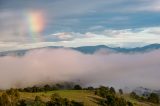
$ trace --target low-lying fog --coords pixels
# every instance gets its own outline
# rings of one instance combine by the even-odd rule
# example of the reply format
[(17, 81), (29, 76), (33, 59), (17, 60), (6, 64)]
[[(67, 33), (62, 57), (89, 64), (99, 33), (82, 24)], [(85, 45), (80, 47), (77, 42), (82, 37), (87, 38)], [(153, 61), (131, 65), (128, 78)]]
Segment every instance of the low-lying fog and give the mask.
[(20, 57), (16, 56), (10, 56), (0, 57), (0, 89), (3, 89), (13, 87), (24, 87), (31, 86), (37, 84), (51, 82), (68, 81), (77, 82), (83, 84), (84, 86), (88, 86), (93, 85), (91, 86), (105, 85), (117, 87), (121, 87), (122, 88), (126, 86), (129, 87), (133, 87), (142, 86), (150, 88), (159, 89), (160, 87), (159, 80), (160, 82), (160, 50), (156, 50), (151, 52), (143, 53), (130, 54), (112, 53), (106, 54), (108, 53), (102, 53), (98, 52), (94, 54), (84, 54), (77, 51), (66, 49), (40, 49), (38, 50), (34, 50), (29, 52), (24, 56)]

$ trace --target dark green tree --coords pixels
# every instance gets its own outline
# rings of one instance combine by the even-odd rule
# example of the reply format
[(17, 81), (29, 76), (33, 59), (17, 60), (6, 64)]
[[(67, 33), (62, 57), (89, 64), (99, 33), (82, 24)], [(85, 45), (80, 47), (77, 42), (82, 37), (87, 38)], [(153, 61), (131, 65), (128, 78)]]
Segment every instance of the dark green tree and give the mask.
[(116, 103), (116, 101), (114, 95), (107, 95), (106, 100), (107, 98), (107, 105), (110, 106), (117, 106)]
[(119, 89), (119, 93), (122, 95), (123, 94), (123, 90), (121, 89)]
[(157, 103), (158, 105), (159, 101), (159, 97), (158, 94), (154, 93), (151, 93), (148, 98), (149, 101), (153, 103)]
[(53, 88), (49, 87), (51, 86), (47, 84), (47, 85), (44, 86), (44, 90), (47, 91), (49, 91)]
[(131, 92), (130, 95), (131, 97), (135, 99), (139, 99), (139, 97), (135, 92)]
[(116, 92), (114, 88), (115, 87), (111, 87), (110, 89), (110, 93), (115, 94), (116, 94)]
[(79, 85), (75, 85), (74, 88), (76, 90), (82, 90), (82, 87)]

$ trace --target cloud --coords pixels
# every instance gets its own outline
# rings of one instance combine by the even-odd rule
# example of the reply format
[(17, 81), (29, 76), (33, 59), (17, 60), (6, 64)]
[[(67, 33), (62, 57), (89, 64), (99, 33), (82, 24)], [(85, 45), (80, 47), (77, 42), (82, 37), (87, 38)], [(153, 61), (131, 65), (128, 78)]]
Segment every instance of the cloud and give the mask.
[(40, 50), (35, 50), (28, 52), (25, 56), (21, 57), (8, 56), (4, 57), (0, 57), (0, 84), (1, 82), (0, 88), (21, 87), (31, 86), (35, 84), (40, 84), (49, 82), (70, 81), (74, 82), (81, 81), (77, 83), (80, 83), (86, 86), (92, 85), (97, 86), (102, 84), (105, 85), (112, 85), (118, 87), (134, 87), (141, 86), (158, 89), (160, 87), (158, 83), (160, 75), (159, 70), (159, 66), (160, 60), (159, 56), (160, 52), (159, 50), (145, 53), (141, 54), (114, 54), (108, 53), (110, 54), (104, 54), (98, 53), (91, 55), (83, 54), (79, 52), (73, 50), (65, 49), (38, 49)]
[[(51, 36), (56, 39), (59, 40), (72, 40), (74, 36), (73, 37), (71, 33), (63, 32), (65, 33), (60, 33), (52, 34)], [(49, 39), (51, 38), (50, 36)]]
[(57, 42), (62, 41), (72, 41), (76, 39), (90, 38), (94, 37), (94, 34), (93, 34), (89, 32), (82, 34), (83, 33), (73, 32), (59, 32), (61, 33), (56, 33), (49, 35), (45, 36), (45, 39), (48, 41), (53, 41)]
[[(72, 46), (99, 45), (100, 44), (108, 45), (123, 46), (127, 47), (131, 45), (133, 47), (137, 46), (141, 46), (152, 43), (160, 43), (159, 38), (159, 28), (158, 21), (159, 17), (156, 13), (159, 12), (159, 0), (136, 0), (132, 1), (124, 0), (112, 0), (114, 1), (103, 0), (99, 1), (95, 0), (84, 0), (80, 1), (76, 0), (67, 0), (69, 1), (61, 0), (63, 1), (55, 0), (52, 2), (48, 0), (44, 2), (43, 0), (37, 1), (25, 1), (23, 0), (18, 2), (15, 0), (11, 1), (1, 0), (0, 7), (0, 43), (0, 51), (13, 49), (16, 48), (23, 48), (24, 45), (31, 45), (39, 43), (44, 44), (47, 46), (47, 44), (51, 45)], [(27, 20), (28, 16), (28, 13), (36, 11), (41, 12), (44, 16), (44, 20), (46, 24), (43, 31), (39, 33), (33, 33), (29, 24)]]
[(73, 45), (76, 46), (96, 45), (113, 45), (117, 47), (117, 46), (124, 47), (133, 47), (142, 46), (154, 43), (160, 43), (159, 35), (157, 34), (160, 29), (159, 27), (147, 27), (145, 28), (126, 29), (119, 30), (115, 29), (107, 29), (102, 31), (96, 32), (87, 32), (83, 34), (79, 33), (73, 33), (74, 39), (70, 40), (71, 41), (59, 42), (60, 46), (62, 44), (64, 46), (68, 46), (72, 47)]
[(93, 30), (103, 29), (104, 27), (100, 25), (96, 25), (98, 26), (93, 26), (88, 29), (90, 30), (94, 31)]
[[(19, 42), (18, 41), (13, 39), (14, 42), (8, 41), (10, 42), (3, 41), (3, 39), (0, 43), (0, 51), (14, 50), (23, 49), (36, 48), (50, 46), (56, 46), (73, 47), (93, 45), (103, 45), (112, 46), (119, 47), (117, 46), (123, 47), (127, 47), (127, 48), (143, 46), (154, 43), (160, 43), (160, 39), (159, 34), (160, 27), (147, 27), (145, 28), (126, 29), (119, 30), (115, 29), (107, 29), (102, 31), (96, 32), (88, 32), (84, 33), (74, 32), (63, 32), (55, 33), (44, 36), (43, 37), (44, 41), (42, 42)], [(26, 39), (24, 38), (21, 35), (21, 39)], [(4, 38), (2, 37), (1, 37), (2, 39)]]

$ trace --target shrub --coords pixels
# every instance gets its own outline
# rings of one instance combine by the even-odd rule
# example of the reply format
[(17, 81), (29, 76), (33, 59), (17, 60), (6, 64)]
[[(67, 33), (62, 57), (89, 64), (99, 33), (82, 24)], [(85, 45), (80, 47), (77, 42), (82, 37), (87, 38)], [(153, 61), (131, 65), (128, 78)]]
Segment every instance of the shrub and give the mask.
[(159, 101), (159, 96), (155, 93), (151, 93), (148, 98), (149, 101), (153, 103), (157, 103), (158, 105)]
[(79, 85), (75, 85), (74, 88), (76, 90), (82, 90), (82, 87)]

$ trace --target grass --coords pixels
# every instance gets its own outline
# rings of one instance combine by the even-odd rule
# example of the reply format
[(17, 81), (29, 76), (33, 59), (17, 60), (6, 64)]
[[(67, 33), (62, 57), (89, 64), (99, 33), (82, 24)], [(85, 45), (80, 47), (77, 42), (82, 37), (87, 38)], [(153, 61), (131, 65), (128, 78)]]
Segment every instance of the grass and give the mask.
[(134, 105), (135, 106), (160, 106), (152, 103), (146, 102), (142, 101), (144, 102), (138, 101), (137, 100), (130, 97), (129, 94), (124, 94), (123, 96), (126, 100), (131, 101)]
[(24, 92), (20, 93), (21, 97), (21, 98), (34, 100), (35, 96), (39, 96), (41, 97), (43, 101), (48, 101), (51, 95), (55, 93), (58, 93), (61, 97), (66, 98), (68, 98), (70, 100), (74, 100), (80, 102), (84, 102), (84, 105), (87, 106), (98, 106), (97, 101), (99, 99), (101, 99), (101, 97), (94, 95), (94, 92), (83, 90), (57, 90), (53, 91), (46, 92), (34, 93), (28, 93)]
[[(55, 93), (58, 93), (61, 97), (70, 99), (71, 100), (79, 101), (80, 102), (84, 102), (84, 105), (87, 106), (100, 106), (97, 103), (99, 99), (103, 99), (102, 98), (94, 94), (94, 92), (85, 90), (57, 90), (53, 91), (43, 92), (34, 93), (20, 92), (20, 97), (24, 99), (33, 100), (35, 99), (35, 96), (40, 96), (43, 101), (46, 101), (50, 100), (50, 96)], [(141, 102), (134, 99), (130, 98), (129, 94), (125, 94), (121, 96), (123, 97), (127, 100), (131, 101), (134, 105), (135, 106), (160, 106), (158, 105), (153, 104), (146, 102)], [(3, 92), (0, 92), (0, 96), (2, 93)], [(120, 96), (119, 94), (118, 96)]]

